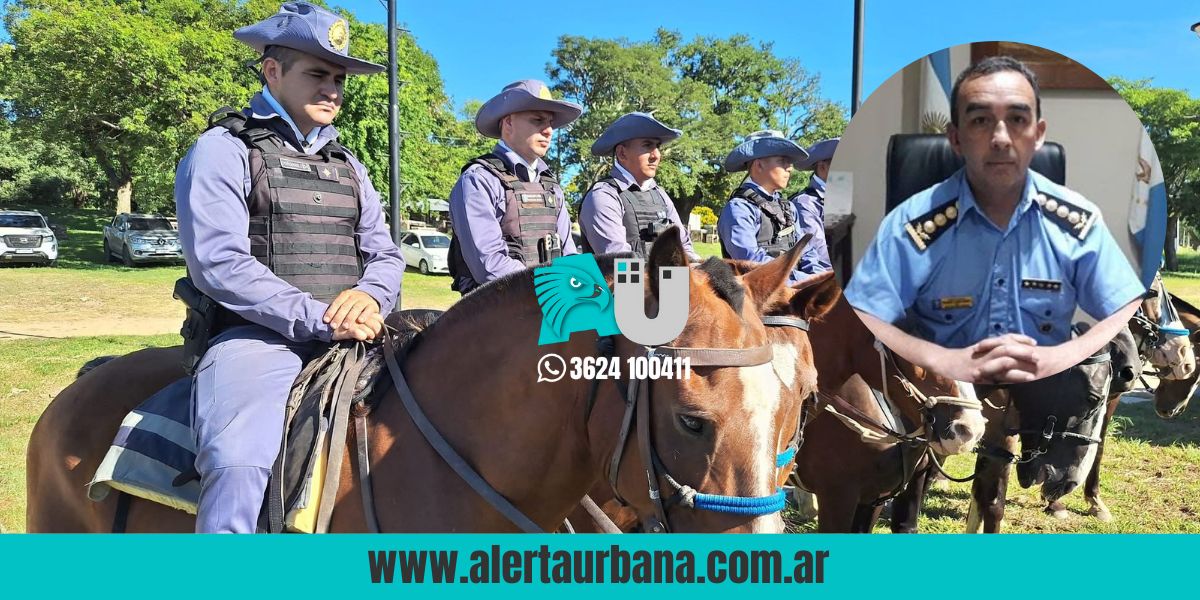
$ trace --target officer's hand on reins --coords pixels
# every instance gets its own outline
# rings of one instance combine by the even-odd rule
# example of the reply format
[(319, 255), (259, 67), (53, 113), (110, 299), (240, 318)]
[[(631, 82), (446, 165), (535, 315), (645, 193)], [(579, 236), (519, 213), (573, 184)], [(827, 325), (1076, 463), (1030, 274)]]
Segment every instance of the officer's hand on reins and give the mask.
[[(352, 323), (365, 324), (369, 315), (373, 314), (378, 315), (380, 311), (380, 307), (377, 301), (366, 293), (359, 290), (350, 289), (342, 292), (331, 302), (323, 317), (324, 322), (336, 330), (342, 327), (344, 323)], [(378, 330), (374, 330), (377, 335)]]
[(332, 338), (333, 341), (351, 340), (360, 341), (372, 341), (382, 334), (384, 326), (384, 317), (377, 312), (363, 316), (364, 322), (360, 323), (352, 320), (347, 320), (343, 322), (341, 327), (335, 328)]

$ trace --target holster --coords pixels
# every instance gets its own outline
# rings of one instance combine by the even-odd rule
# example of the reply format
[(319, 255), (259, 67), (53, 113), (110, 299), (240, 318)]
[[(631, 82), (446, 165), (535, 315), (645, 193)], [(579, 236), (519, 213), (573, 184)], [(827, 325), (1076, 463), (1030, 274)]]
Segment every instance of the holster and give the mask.
[(183, 367), (189, 375), (194, 374), (196, 365), (207, 350), (211, 339), (217, 333), (218, 317), (222, 307), (215, 301), (196, 288), (188, 277), (178, 279), (174, 287), (173, 297), (183, 302), (186, 308), (186, 316), (180, 331), (183, 341)]

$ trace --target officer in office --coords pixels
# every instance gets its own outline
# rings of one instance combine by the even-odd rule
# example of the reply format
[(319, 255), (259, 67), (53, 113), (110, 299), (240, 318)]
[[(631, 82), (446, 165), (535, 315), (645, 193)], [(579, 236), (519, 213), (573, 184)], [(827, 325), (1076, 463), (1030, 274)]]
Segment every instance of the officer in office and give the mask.
[[(766, 262), (790, 249), (799, 239), (793, 205), (781, 196), (781, 191), (788, 185), (793, 167), (808, 156), (804, 149), (777, 131), (764, 130), (750, 134), (725, 158), (724, 167), (727, 172), (748, 172), (747, 176), (721, 211), (717, 226), (723, 257), (756, 262)], [(805, 276), (797, 271), (793, 273), (792, 280), (796, 282)]]
[[(1071, 367), (1110, 341), (1130, 318), (1146, 290), (1111, 235), (1096, 206), (1076, 192), (1056, 184), (1028, 167), (1046, 136), (1037, 76), (1018, 60), (1004, 56), (985, 59), (960, 73), (951, 93), (951, 121), (947, 133), (951, 147), (966, 165), (946, 180), (911, 197), (886, 216), (845, 291), (846, 298), (880, 341), (901, 355), (940, 374), (961, 381), (992, 384), (1017, 383), (1043, 378)], [(1077, 306), (1099, 322), (1080, 337), (1071, 338), (1071, 322)]]
[(650, 247), (660, 234), (672, 226), (679, 228), (685, 250), (692, 260), (700, 260), (692, 246), (689, 232), (668, 195), (654, 180), (662, 159), (661, 147), (679, 138), (683, 132), (667, 126), (647, 113), (631, 112), (616, 119), (591, 146), (593, 157), (613, 157), (613, 167), (605, 178), (599, 180), (589, 190), (582, 201), (579, 219), (583, 240), (583, 251), (599, 254), (622, 252), (631, 252), (640, 257), (646, 257)]

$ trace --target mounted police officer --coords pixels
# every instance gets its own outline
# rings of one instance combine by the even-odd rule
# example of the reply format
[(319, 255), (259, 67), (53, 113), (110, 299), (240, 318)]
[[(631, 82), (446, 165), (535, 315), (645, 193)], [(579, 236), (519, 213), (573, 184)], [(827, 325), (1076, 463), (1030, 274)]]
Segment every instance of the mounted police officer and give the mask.
[[(194, 289), (215, 303), (214, 336), (196, 367), (193, 391), (193, 424), (201, 486), (196, 527), (198, 532), (254, 532), (270, 470), (280, 447), (286, 398), (304, 362), (332, 340), (371, 340), (381, 332), (383, 317), (397, 304), (404, 263), (385, 226), (380, 201), (363, 165), (336, 141), (338, 134), (331, 124), (342, 104), (345, 76), (379, 72), (384, 67), (349, 57), (349, 31), (345, 19), (306, 2), (289, 2), (267, 20), (236, 30), (234, 37), (262, 53), (260, 74), (265, 86), (242, 112), (220, 111), (177, 168), (175, 191), (181, 240)], [(195, 334), (195, 323), (184, 327)]]
[[(727, 156), (724, 163), (725, 170), (731, 172), (748, 171), (748, 176), (735, 191), (719, 216), (718, 231), (723, 257), (758, 262), (766, 262), (790, 249), (799, 239), (793, 205), (781, 197), (781, 192), (788, 184), (794, 164), (808, 158), (805, 150), (778, 131), (765, 130), (752, 133)], [(794, 273), (793, 280), (801, 278), (799, 274)]]
[[(1097, 207), (1078, 193), (1054, 183), (1028, 167), (1045, 139), (1046, 121), (1042, 118), (1037, 78), (1023, 63), (1009, 57), (994, 57), (971, 66), (958, 77), (951, 96), (951, 123), (947, 132), (952, 149), (964, 159), (965, 167), (944, 181), (908, 199), (884, 218), (876, 237), (861, 260), (844, 294), (882, 343), (920, 365), (963, 382), (1008, 383), (1038, 379), (1071, 367), (1111, 340), (1132, 315), (1146, 290), (1105, 226)], [(1077, 306), (1100, 322), (1082, 336), (1071, 339), (1071, 322)]]
[(693, 248), (687, 226), (683, 224), (673, 203), (665, 191), (654, 181), (662, 156), (661, 147), (679, 138), (683, 132), (665, 125), (646, 113), (634, 112), (623, 115), (612, 123), (592, 145), (591, 152), (596, 157), (613, 156), (613, 166), (608, 175), (594, 184), (582, 200), (579, 217), (584, 252), (603, 253), (631, 252), (640, 257), (647, 256), (649, 248), (661, 232), (674, 225), (680, 229), (685, 250), (693, 260), (700, 260)]
[(450, 195), (449, 208), (454, 235), (451, 244), (449, 260), (453, 289), (465, 294), (479, 286), (509, 273), (550, 261), (556, 257), (577, 252), (571, 234), (570, 218), (561, 187), (542, 159), (549, 147), (553, 131), (574, 121), (583, 111), (578, 104), (553, 99), (545, 84), (537, 80), (522, 80), (508, 85), (480, 108), (475, 120), (477, 130), (484, 136), (500, 140), (491, 152), (471, 160), (464, 168)]
[(825, 233), (824, 214), (825, 187), (832, 158), (840, 138), (831, 138), (819, 142), (808, 149), (808, 158), (796, 166), (797, 170), (812, 170), (808, 185), (790, 199), (797, 216), (798, 235), (813, 234), (801, 257), (798, 269), (806, 274), (818, 274), (832, 269)]

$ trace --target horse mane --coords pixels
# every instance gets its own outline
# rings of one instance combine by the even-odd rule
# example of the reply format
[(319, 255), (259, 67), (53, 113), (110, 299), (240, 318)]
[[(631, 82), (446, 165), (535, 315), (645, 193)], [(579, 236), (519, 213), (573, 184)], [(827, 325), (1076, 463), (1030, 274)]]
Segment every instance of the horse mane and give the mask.
[(1193, 317), (1200, 318), (1200, 309), (1187, 301), (1176, 295), (1169, 292), (1167, 292), (1172, 302), (1188, 310)]
[(745, 289), (736, 279), (735, 270), (731, 265), (720, 259), (711, 257), (697, 268), (707, 274), (709, 278), (709, 284), (715, 293), (732, 307), (736, 313), (741, 314), (745, 295)]

